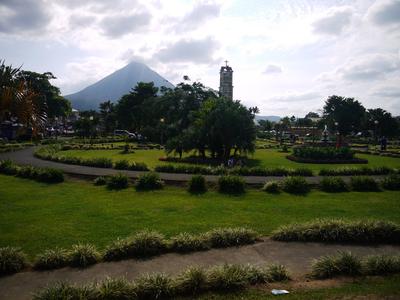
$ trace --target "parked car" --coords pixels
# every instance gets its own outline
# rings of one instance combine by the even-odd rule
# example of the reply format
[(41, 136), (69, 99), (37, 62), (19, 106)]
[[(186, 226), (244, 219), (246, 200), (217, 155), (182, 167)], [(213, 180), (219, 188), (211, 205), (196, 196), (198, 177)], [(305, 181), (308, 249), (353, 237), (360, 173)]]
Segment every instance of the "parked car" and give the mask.
[(126, 130), (115, 130), (114, 133), (114, 135), (119, 136), (125, 136), (131, 138), (136, 138), (136, 135), (135, 134), (130, 132)]

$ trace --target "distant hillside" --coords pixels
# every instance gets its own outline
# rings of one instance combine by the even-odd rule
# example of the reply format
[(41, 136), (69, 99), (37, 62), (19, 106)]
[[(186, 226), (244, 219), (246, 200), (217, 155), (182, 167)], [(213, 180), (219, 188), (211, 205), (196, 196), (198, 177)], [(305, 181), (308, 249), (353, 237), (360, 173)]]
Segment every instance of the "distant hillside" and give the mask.
[(131, 63), (109, 75), (95, 83), (74, 94), (64, 96), (71, 101), (73, 108), (80, 110), (98, 109), (100, 103), (109, 100), (115, 102), (119, 100), (122, 95), (129, 93), (132, 88), (136, 86), (138, 82), (154, 82), (155, 86), (159, 87), (164, 86), (168, 88), (175, 88), (172, 84), (144, 64), (135, 62), (131, 62)]
[(272, 122), (276, 122), (280, 121), (281, 117), (277, 116), (260, 116), (256, 115), (255, 118), (256, 121), (263, 120), (268, 120)]

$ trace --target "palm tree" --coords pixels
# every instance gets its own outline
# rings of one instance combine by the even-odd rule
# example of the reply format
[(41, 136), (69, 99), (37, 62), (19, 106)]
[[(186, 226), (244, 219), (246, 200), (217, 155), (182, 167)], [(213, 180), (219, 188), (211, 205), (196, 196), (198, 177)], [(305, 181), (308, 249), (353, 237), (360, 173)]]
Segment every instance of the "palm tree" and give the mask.
[(17, 76), (20, 71), (20, 68), (13, 68), (11, 65), (6, 67), (4, 61), (0, 61), (0, 122), (13, 118), (17, 118), (18, 122), (23, 124), (27, 128), (32, 128), (34, 135), (37, 135), (44, 127), (47, 117), (46, 108), (41, 100), (41, 95), (33, 91), (25, 80), (17, 79)]

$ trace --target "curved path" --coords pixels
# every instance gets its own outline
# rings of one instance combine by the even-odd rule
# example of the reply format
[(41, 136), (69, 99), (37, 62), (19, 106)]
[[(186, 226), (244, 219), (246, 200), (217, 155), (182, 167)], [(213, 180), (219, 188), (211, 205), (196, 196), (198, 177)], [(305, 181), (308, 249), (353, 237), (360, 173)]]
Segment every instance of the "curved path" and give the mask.
[(130, 280), (134, 279), (143, 274), (159, 272), (175, 275), (191, 266), (209, 267), (226, 263), (263, 265), (276, 263), (285, 265), (294, 277), (299, 277), (310, 271), (310, 267), (313, 260), (324, 255), (330, 255), (335, 254), (339, 251), (350, 251), (355, 254), (361, 256), (377, 254), (400, 255), (400, 246), (391, 246), (387, 245), (377, 246), (338, 245), (314, 243), (300, 243), (294, 242), (288, 243), (273, 241), (268, 238), (261, 242), (253, 245), (223, 249), (218, 249), (182, 255), (174, 253), (167, 254), (147, 260), (127, 260), (116, 262), (100, 263), (86, 269), (65, 268), (53, 271), (33, 272), (23, 272), (0, 278), (0, 299), (12, 299), (23, 300), (31, 298), (32, 293), (43, 287), (61, 281), (65, 281), (78, 284), (84, 284), (102, 280), (108, 277), (117, 278), (124, 277)]
[[(108, 168), (100, 168), (76, 165), (66, 164), (50, 161), (40, 159), (34, 156), (34, 147), (24, 149), (13, 152), (0, 153), (0, 160), (5, 159), (10, 159), (19, 164), (26, 165), (30, 165), (40, 167), (50, 167), (63, 170), (66, 174), (93, 177), (112, 175), (118, 173), (123, 173), (132, 178), (136, 178), (146, 172), (140, 171), (133, 171), (119, 170)], [(259, 185), (272, 180), (281, 181), (286, 177), (270, 176), (243, 176), (243, 177), (247, 184)], [(188, 182), (192, 176), (191, 174), (160, 173), (159, 174), (162, 180), (169, 182)], [(316, 184), (320, 181), (322, 177), (318, 176), (312, 177), (305, 177), (308, 182), (312, 184)], [(204, 175), (207, 182), (217, 182), (219, 176), (213, 175)], [(343, 176), (343, 180), (349, 181), (349, 176)], [(373, 176), (378, 178), (380, 176)]]

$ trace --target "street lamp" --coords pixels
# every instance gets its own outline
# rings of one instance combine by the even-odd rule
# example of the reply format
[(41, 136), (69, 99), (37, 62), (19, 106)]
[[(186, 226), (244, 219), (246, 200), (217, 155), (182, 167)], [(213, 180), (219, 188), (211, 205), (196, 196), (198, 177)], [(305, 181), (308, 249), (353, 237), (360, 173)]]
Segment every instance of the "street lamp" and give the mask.
[(165, 119), (163, 118), (160, 119), (161, 126), (160, 135), (161, 135), (160, 140), (160, 144), (163, 145), (163, 125), (165, 121)]
[(339, 129), (338, 131), (339, 122), (336, 121), (334, 122), (336, 134), (336, 146), (338, 149), (341, 145), (340, 138)]
[(378, 144), (378, 131), (377, 129), (379, 122), (378, 120), (374, 120), (375, 130), (375, 143), (377, 147)]

